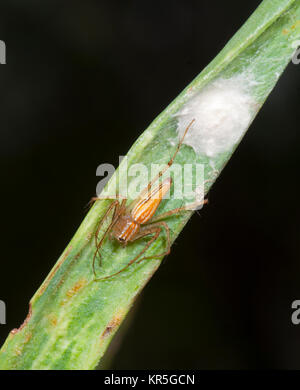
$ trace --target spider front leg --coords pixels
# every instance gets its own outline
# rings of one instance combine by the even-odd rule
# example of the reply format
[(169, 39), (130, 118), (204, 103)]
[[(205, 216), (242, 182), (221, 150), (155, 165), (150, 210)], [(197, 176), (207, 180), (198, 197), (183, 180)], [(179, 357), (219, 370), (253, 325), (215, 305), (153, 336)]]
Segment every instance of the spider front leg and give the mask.
[[(164, 222), (160, 222), (158, 223), (142, 226), (138, 234), (134, 238), (131, 242), (134, 242), (139, 239), (154, 233), (154, 236), (148, 241), (144, 247), (137, 256), (128, 263), (128, 264), (118, 271), (110, 275), (100, 278), (94, 280), (99, 281), (108, 279), (113, 277), (121, 273), (127, 269), (131, 265), (135, 263), (140, 263), (142, 260), (147, 259), (159, 258), (160, 257), (166, 255), (170, 253), (170, 231), (168, 225)], [(167, 238), (167, 250), (162, 253), (158, 255), (140, 258), (147, 250), (158, 238), (162, 231), (162, 227), (166, 228)]]
[[(118, 199), (115, 199), (111, 204), (106, 211), (99, 224), (95, 233), (95, 242), (96, 250), (93, 259), (92, 266), (94, 275), (96, 278), (95, 265), (95, 261), (98, 254), (99, 258), (99, 264), (101, 267), (102, 263), (102, 260), (100, 250), (101, 246), (102, 246), (105, 239), (111, 230), (111, 229), (116, 222), (124, 208), (125, 207), (126, 199), (122, 199), (121, 205)], [(101, 227), (102, 227), (105, 220), (113, 208), (114, 210), (113, 215), (110, 223), (102, 237), (100, 241), (98, 243), (98, 238)], [(95, 199), (100, 201), (100, 198)]]
[(98, 238), (101, 227), (102, 227), (105, 220), (109, 214), (112, 209), (114, 208), (114, 212), (112, 220), (114, 219), (114, 216), (116, 212), (116, 210), (119, 206), (119, 202), (120, 201), (116, 200), (115, 201), (111, 203), (104, 215), (100, 221), (95, 233), (94, 238), (95, 236), (95, 241), (96, 251), (95, 251), (92, 264), (93, 270), (94, 275), (96, 276), (95, 269), (95, 261), (98, 254), (99, 258), (99, 265), (101, 266), (102, 261), (100, 252), (99, 251), (105, 237), (108, 233), (109, 231), (109, 226), (108, 228), (104, 234), (100, 242), (98, 242)]
[(159, 235), (161, 232), (163, 227), (165, 229), (166, 233), (167, 244), (166, 249), (165, 251), (157, 255), (153, 256), (144, 257), (137, 262), (139, 263), (145, 259), (159, 258), (168, 255), (170, 252), (171, 244), (170, 233), (170, 229), (166, 222), (162, 221), (154, 223), (152, 219), (148, 224), (144, 224), (146, 225), (141, 229), (145, 231), (143, 232), (149, 232), (145, 234), (151, 234), (151, 230), (159, 230)]
[(101, 196), (101, 195), (94, 197), (92, 197), (88, 204), (91, 207), (96, 201), (103, 200), (123, 200), (121, 201), (126, 200), (128, 199), (126, 198), (121, 195), (117, 194), (116, 196)]

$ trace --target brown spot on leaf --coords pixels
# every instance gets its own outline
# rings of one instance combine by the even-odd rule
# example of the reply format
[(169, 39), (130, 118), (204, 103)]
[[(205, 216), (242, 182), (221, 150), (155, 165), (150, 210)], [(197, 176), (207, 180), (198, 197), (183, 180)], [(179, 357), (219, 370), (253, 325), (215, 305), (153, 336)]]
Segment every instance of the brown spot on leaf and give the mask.
[(24, 342), (24, 343), (28, 343), (32, 337), (32, 333), (30, 332), (28, 332), (25, 337)]
[(77, 282), (76, 283), (71, 289), (67, 291), (66, 295), (70, 298), (74, 296), (77, 292), (87, 284), (87, 280), (86, 279), (82, 279)]
[(297, 20), (291, 27), (292, 31), (293, 30), (300, 25), (300, 20)]
[(69, 246), (65, 253), (61, 259), (56, 265), (50, 273), (42, 285), (38, 292), (38, 295), (41, 296), (44, 292), (48, 286), (51, 280), (55, 274), (62, 264), (66, 259), (70, 253), (72, 249), (72, 246)]
[(73, 287), (68, 290), (66, 294), (66, 298), (61, 302), (61, 305), (63, 305), (75, 295), (77, 294), (79, 290), (83, 288), (87, 283), (87, 280), (83, 278), (76, 282), (76, 283)]
[(53, 314), (51, 314), (48, 316), (50, 324), (54, 327), (57, 325), (57, 317)]
[(282, 31), (283, 35), (285, 35), (289, 34), (289, 30), (287, 29), (283, 29)]
[(113, 319), (109, 322), (101, 336), (101, 341), (112, 334), (121, 323), (124, 315), (121, 312), (119, 313), (113, 317)]
[(19, 332), (26, 326), (30, 319), (32, 315), (32, 307), (30, 302), (29, 305), (29, 311), (22, 325), (18, 328), (13, 329), (11, 332), (12, 335), (13, 333), (13, 335)]
[(81, 251), (75, 255), (68, 265), (68, 266), (65, 273), (60, 280), (57, 285), (57, 288), (60, 288), (65, 281), (65, 278), (73, 264), (80, 258), (81, 252)]

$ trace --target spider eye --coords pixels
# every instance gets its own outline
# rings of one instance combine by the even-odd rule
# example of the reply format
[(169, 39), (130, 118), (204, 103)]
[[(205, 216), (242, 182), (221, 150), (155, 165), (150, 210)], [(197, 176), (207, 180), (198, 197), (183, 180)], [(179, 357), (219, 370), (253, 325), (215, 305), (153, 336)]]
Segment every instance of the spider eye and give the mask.
[(126, 241), (125, 240), (123, 237), (119, 237), (119, 241), (122, 242)]

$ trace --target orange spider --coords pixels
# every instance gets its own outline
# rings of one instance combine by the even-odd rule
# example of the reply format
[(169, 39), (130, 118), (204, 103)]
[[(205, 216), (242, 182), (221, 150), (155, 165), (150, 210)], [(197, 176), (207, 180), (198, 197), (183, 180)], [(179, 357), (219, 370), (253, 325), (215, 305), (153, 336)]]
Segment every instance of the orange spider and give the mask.
[[(127, 197), (121, 200), (110, 197), (98, 197), (91, 199), (95, 201), (102, 199), (112, 199), (114, 200), (109, 207), (100, 222), (95, 235), (96, 249), (93, 260), (93, 270), (96, 281), (103, 280), (113, 277), (119, 274), (134, 263), (138, 263), (145, 259), (159, 258), (170, 253), (170, 229), (166, 222), (162, 220), (172, 215), (183, 211), (192, 210), (201, 205), (207, 203), (207, 200), (195, 202), (189, 204), (166, 212), (156, 216), (154, 215), (163, 198), (169, 190), (172, 184), (172, 179), (168, 177), (158, 185), (153, 186), (171, 166), (183, 142), (185, 135), (195, 120), (193, 119), (186, 129), (183, 136), (180, 141), (173, 156), (163, 169), (149, 182), (146, 188), (142, 191), (137, 199), (133, 201), (131, 205), (126, 206)], [(109, 238), (118, 240), (118, 242), (124, 246), (145, 236), (153, 234), (153, 236), (146, 244), (139, 254), (120, 270), (110, 275), (100, 278), (96, 278), (95, 266), (95, 262), (97, 254), (101, 257), (100, 249), (105, 239), (110, 232)], [(145, 252), (157, 239), (161, 233), (165, 228), (167, 240), (167, 246), (165, 251), (157, 255), (140, 258)], [(112, 219), (100, 241), (98, 243), (98, 237), (100, 229), (105, 219), (114, 208)]]

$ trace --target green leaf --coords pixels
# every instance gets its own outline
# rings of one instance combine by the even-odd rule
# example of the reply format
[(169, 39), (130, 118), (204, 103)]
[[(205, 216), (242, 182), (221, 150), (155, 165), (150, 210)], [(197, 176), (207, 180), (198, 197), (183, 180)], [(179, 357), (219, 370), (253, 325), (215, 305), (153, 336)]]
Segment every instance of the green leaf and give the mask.
[[(295, 49), (293, 43), (300, 38), (300, 0), (265, 0), (219, 54), (153, 122), (134, 144), (116, 172), (117, 183), (123, 184), (128, 169), (138, 162), (149, 168), (152, 163), (165, 164), (174, 153), (179, 133), (183, 131), (186, 122), (195, 114), (196, 120), (176, 158), (176, 163), (182, 165), (200, 163), (205, 166), (206, 193), (215, 179), (215, 171), (219, 174), (290, 60)], [(137, 296), (160, 265), (161, 259), (150, 259), (132, 265), (115, 277), (95, 283), (92, 268), (92, 260), (95, 252), (94, 233), (112, 200), (102, 200), (96, 202), (47, 278), (31, 300), (29, 314), (23, 325), (10, 333), (0, 352), (0, 369), (94, 369)], [(208, 141), (210, 133), (200, 131), (198, 113), (199, 104), (210, 104), (208, 112), (217, 103), (220, 93), (229, 98), (224, 125), (226, 130), (226, 121), (233, 123), (236, 134), (232, 139), (232, 132), (218, 133), (212, 146)], [(99, 277), (118, 271), (139, 253), (149, 238), (145, 237), (123, 248), (116, 241), (106, 240), (102, 249), (103, 257), (103, 267), (96, 267)], [(174, 242), (193, 212), (184, 212), (165, 219), (171, 230), (171, 238)], [(147, 252), (147, 257), (164, 251), (166, 244), (166, 234), (161, 234), (159, 238)], [(182, 200), (170, 198), (162, 201), (157, 214), (182, 206)], [(105, 188), (111, 195), (114, 191), (114, 178)], [(206, 117), (204, 127), (210, 124)]]

